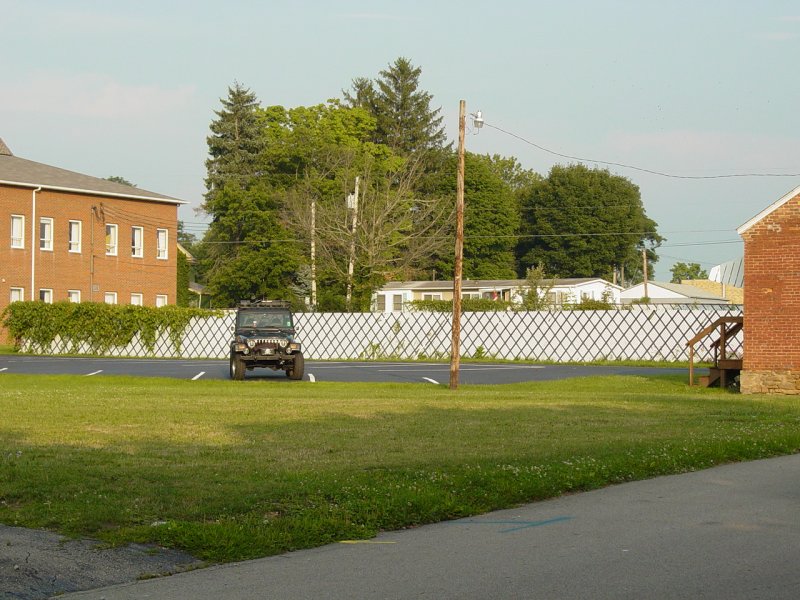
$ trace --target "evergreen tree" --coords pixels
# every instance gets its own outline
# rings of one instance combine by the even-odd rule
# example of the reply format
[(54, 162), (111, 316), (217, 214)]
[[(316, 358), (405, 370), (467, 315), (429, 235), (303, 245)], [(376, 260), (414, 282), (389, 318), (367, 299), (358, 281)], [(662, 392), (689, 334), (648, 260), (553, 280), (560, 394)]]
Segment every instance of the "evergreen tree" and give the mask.
[(216, 212), (214, 201), (217, 194), (227, 183), (232, 182), (244, 190), (250, 184), (257, 173), (259, 156), (264, 146), (257, 121), (258, 103), (255, 94), (237, 82), (228, 89), (228, 97), (220, 100), (223, 106), (222, 110), (214, 111), (218, 118), (210, 124), (211, 135), (207, 137), (209, 156), (206, 162), (207, 172), (206, 185), (207, 191), (204, 209), (214, 217)]
[(365, 108), (373, 114), (377, 123), (374, 142), (388, 146), (394, 151), (404, 155), (442, 147), (446, 141), (446, 135), (442, 123), (441, 109), (431, 109), (432, 94), (419, 89), (419, 79), (422, 71), (420, 67), (414, 67), (409, 59), (401, 57), (380, 72), (377, 81), (361, 78), (353, 79), (352, 92), (344, 91), (345, 99), (351, 106)]

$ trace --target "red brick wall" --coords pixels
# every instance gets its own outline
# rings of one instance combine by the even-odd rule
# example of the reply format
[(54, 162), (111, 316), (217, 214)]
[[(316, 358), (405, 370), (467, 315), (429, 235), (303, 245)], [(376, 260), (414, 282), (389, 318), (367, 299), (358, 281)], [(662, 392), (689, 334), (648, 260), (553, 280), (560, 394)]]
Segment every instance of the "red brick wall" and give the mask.
[(743, 233), (745, 247), (744, 326), (744, 371), (800, 371), (800, 194)]
[[(144, 305), (155, 305), (157, 294), (166, 295), (169, 305), (176, 302), (176, 260), (177, 206), (172, 204), (84, 195), (44, 190), (36, 194), (36, 237), (31, 241), (32, 189), (0, 186), (0, 311), (9, 304), (11, 287), (24, 287), (26, 301), (31, 298), (31, 251), (35, 256), (34, 297), (38, 299), (39, 288), (53, 289), (53, 301), (66, 301), (68, 290), (79, 290), (83, 301), (104, 302), (105, 292), (116, 292), (118, 304), (130, 304), (132, 293), (142, 293)], [(25, 219), (25, 249), (11, 249), (11, 214), (23, 215)], [(39, 250), (38, 223), (41, 217), (53, 218), (53, 251)], [(68, 253), (68, 224), (70, 220), (81, 221), (81, 253)], [(105, 223), (118, 224), (118, 256), (106, 256)], [(143, 227), (143, 258), (133, 258), (131, 248), (131, 226)], [(168, 229), (167, 260), (156, 259), (156, 228)]]

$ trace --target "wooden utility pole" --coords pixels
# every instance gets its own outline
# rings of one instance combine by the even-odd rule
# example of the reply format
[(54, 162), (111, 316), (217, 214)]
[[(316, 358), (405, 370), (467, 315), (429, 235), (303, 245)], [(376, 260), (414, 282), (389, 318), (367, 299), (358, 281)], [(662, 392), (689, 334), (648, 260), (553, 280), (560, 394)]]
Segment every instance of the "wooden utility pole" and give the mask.
[(647, 259), (646, 250), (642, 249), (643, 266), (644, 298), (647, 299), (648, 297), (648, 266)]
[(458, 389), (459, 379), (460, 353), (460, 333), (461, 299), (463, 264), (464, 216), (465, 136), (466, 108), (465, 101), (461, 99), (459, 107), (459, 131), (457, 181), (456, 210), (456, 228), (453, 296), (453, 314), (450, 373), (450, 390)]
[(352, 207), (352, 231), (350, 249), (350, 254), (348, 266), (347, 288), (346, 293), (346, 304), (348, 311), (352, 311), (352, 296), (356, 247), (359, 189), (360, 177), (356, 176), (355, 181), (355, 191), (352, 196), (353, 200), (351, 206), (348, 202), (348, 208)]
[(312, 310), (316, 310), (317, 304), (317, 288), (316, 265), (316, 199), (314, 198), (311, 202), (311, 302)]

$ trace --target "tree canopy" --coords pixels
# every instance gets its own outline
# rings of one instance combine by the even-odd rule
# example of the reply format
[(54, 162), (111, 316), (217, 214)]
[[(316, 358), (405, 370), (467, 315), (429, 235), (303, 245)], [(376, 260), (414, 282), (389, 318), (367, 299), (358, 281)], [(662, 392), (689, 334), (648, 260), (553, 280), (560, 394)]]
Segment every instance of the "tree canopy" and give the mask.
[[(449, 278), (453, 276), (457, 156), (446, 139), (439, 109), (432, 109), (433, 95), (420, 88), (421, 69), (400, 56), (374, 79), (356, 77), (342, 99), (306, 106), (261, 105), (253, 92), (236, 81), (228, 90), (209, 127), (205, 209), (212, 221), (203, 239), (196, 242), (182, 232), (182, 241), (192, 245), (198, 280), (206, 285), (217, 306), (229, 306), (241, 298), (266, 297), (285, 299), (320, 310), (367, 310), (373, 292), (388, 280)], [(642, 250), (650, 263), (657, 261), (656, 249), (663, 239), (644, 210), (638, 186), (623, 177), (581, 165), (554, 166), (546, 177), (524, 168), (515, 157), (466, 154), (464, 277), (476, 279), (508, 279), (542, 272), (561, 277), (621, 277), (630, 282), (642, 279)]]
[(658, 260), (654, 251), (663, 239), (656, 231), (657, 224), (646, 216), (641, 200), (639, 188), (627, 179), (603, 169), (591, 169), (582, 165), (555, 165), (545, 179), (531, 187), (530, 192), (521, 202), (522, 222), (520, 241), (517, 251), (520, 273), (541, 262), (547, 271), (562, 277), (601, 277), (611, 280), (615, 271), (624, 271), (628, 278), (633, 279), (642, 271), (641, 251), (645, 249), (650, 263)]
[(692, 263), (676, 262), (671, 269), (672, 276), (671, 283), (681, 283), (682, 280), (687, 280), (708, 279), (708, 272), (701, 268), (700, 263)]

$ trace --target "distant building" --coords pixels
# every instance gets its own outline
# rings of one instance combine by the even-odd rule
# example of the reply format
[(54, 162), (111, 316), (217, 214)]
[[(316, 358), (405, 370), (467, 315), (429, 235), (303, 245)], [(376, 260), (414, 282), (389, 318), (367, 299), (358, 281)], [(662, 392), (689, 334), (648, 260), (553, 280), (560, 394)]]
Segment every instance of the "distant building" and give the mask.
[(727, 300), (729, 303), (739, 305), (743, 304), (743, 298), (744, 292), (743, 288), (721, 282), (710, 280), (682, 280), (680, 284), (694, 287), (706, 292), (719, 296)]
[[(408, 309), (407, 303), (418, 300), (453, 300), (453, 280), (440, 281), (413, 281), (389, 282), (374, 294), (372, 300), (372, 310), (379, 312), (400, 312)], [(584, 299), (599, 300), (605, 299), (614, 304), (619, 303), (619, 294), (623, 288), (599, 278), (545, 279), (551, 303), (556, 306), (580, 302)], [(462, 285), (462, 299), (478, 298), (504, 301), (519, 304), (529, 288), (527, 280), (463, 280)]]
[(729, 304), (726, 299), (718, 295), (690, 285), (677, 284), (653, 281), (648, 281), (645, 293), (645, 283), (640, 283), (620, 292), (620, 299), (623, 304), (629, 304), (642, 299), (646, 296), (651, 304), (695, 304), (699, 305), (710, 304)]
[(176, 303), (176, 274), (177, 209), (184, 201), (160, 194), (16, 157), (0, 139), (0, 311), (12, 301), (26, 300), (83, 302), (87, 301), (157, 306)]

